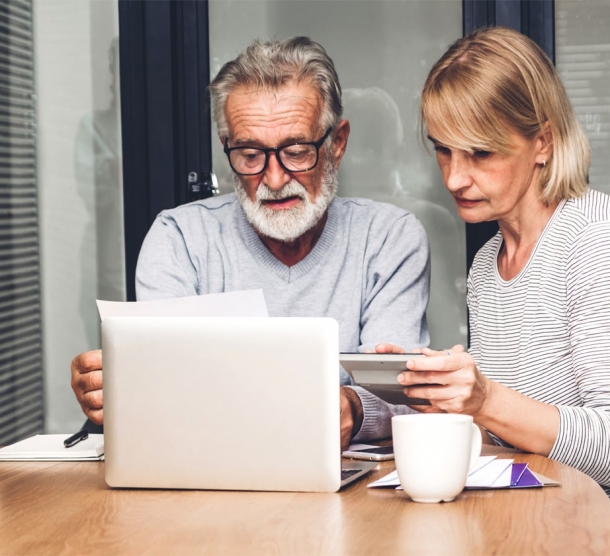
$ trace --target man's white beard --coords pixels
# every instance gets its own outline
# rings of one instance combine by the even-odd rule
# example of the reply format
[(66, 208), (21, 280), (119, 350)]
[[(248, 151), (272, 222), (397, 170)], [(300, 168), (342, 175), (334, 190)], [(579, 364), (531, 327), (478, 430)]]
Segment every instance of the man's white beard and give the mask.
[[(250, 224), (262, 235), (284, 242), (292, 242), (304, 234), (318, 223), (325, 213), (336, 194), (338, 184), (337, 171), (333, 164), (332, 160), (327, 158), (324, 163), (324, 169), (320, 191), (312, 203), (304, 186), (294, 179), (287, 183), (280, 191), (273, 191), (266, 185), (262, 183), (257, 188), (255, 202), (249, 198), (237, 175), (233, 174), (236, 194)], [(278, 200), (298, 195), (302, 200), (295, 207), (288, 209), (271, 209), (262, 202), (268, 200)]]

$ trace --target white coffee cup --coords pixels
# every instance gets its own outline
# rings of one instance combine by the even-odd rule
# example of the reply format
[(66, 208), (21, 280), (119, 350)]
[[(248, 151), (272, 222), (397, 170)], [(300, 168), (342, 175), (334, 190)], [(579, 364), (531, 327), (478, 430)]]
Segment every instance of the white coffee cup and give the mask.
[(479, 428), (474, 424), (472, 416), (452, 414), (413, 414), (392, 417), (392, 432), (396, 467), (402, 488), (415, 501), (428, 503), (453, 500), (464, 488), (469, 468), (477, 459), (481, 453), (482, 440)]

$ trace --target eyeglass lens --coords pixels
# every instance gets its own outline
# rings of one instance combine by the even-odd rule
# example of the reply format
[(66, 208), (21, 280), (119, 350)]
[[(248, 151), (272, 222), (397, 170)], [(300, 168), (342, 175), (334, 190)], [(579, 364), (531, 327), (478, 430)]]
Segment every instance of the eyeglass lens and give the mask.
[[(290, 171), (303, 171), (308, 170), (316, 166), (317, 160), (317, 149), (315, 145), (305, 144), (297, 144), (295, 145), (289, 145), (278, 150), (277, 153), (284, 167)], [(229, 155), (231, 164), (233, 168), (237, 173), (250, 174), (256, 174), (262, 172), (266, 163), (267, 155), (264, 150), (253, 148), (245, 147), (236, 149), (230, 151)]]

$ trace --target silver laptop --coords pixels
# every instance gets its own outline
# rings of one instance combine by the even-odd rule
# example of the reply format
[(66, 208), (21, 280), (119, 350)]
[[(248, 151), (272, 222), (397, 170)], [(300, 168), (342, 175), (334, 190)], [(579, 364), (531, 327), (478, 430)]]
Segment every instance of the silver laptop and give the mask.
[[(331, 318), (219, 318), (124, 317), (105, 319), (102, 324), (102, 341), (104, 357), (104, 428), (106, 481), (111, 487), (334, 492), (341, 487), (338, 324)], [(354, 462), (345, 464), (344, 474), (354, 481), (373, 467), (376, 463)]]

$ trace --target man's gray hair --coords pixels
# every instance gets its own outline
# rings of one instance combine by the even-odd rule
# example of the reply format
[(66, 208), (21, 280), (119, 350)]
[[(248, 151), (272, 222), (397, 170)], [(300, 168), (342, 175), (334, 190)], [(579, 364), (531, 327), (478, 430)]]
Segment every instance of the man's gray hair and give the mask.
[(340, 122), (343, 110), (341, 99), (341, 86), (332, 60), (321, 45), (306, 37), (295, 37), (282, 41), (272, 41), (263, 43), (256, 40), (234, 60), (226, 62), (208, 88), (211, 96), (213, 117), (217, 125), (219, 136), (227, 137), (228, 129), (225, 112), (225, 106), (228, 95), (237, 88), (243, 86), (261, 89), (277, 90), (284, 85), (306, 83), (316, 88), (322, 97), (324, 105), (320, 123), (323, 130), (334, 127)]

